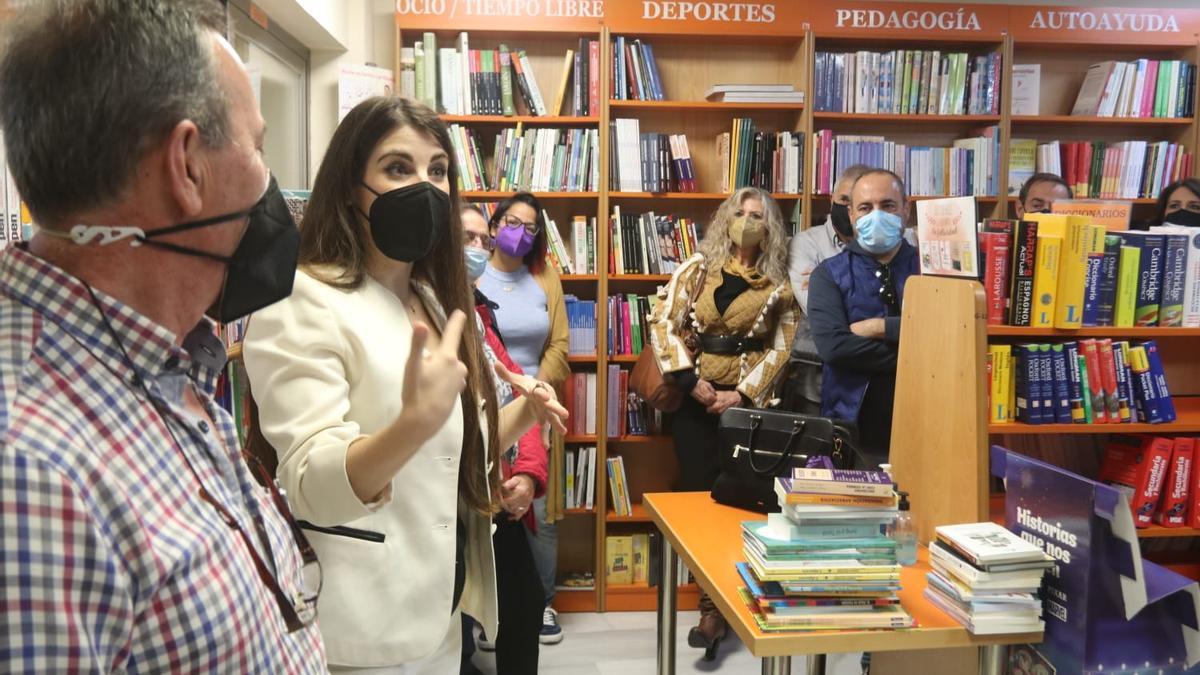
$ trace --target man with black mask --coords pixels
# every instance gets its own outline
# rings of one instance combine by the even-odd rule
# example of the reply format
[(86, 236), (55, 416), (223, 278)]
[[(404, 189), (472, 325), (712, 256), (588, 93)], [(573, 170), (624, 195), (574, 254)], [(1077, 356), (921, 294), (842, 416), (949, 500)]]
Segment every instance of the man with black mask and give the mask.
[(840, 253), (845, 244), (854, 239), (854, 228), (849, 214), (850, 192), (856, 180), (871, 168), (859, 163), (848, 168), (838, 178), (831, 196), (831, 210), (824, 223), (798, 233), (792, 237), (789, 255), (789, 275), (792, 287), (802, 310), (802, 314), (793, 343), (787, 374), (783, 387), (783, 407), (793, 412), (816, 415), (820, 413), (821, 400), (820, 395), (822, 364), (813, 341), (808, 322), (808, 293), (810, 275), (822, 261)]
[(0, 39), (0, 117), (10, 170), (38, 228), (28, 246), (11, 246), (0, 253), (0, 392), (0, 529), (7, 537), (0, 558), (5, 573), (0, 595), (8, 611), (0, 625), (0, 644), (21, 646), (7, 651), (6, 669), (15, 672), (325, 672), (324, 648), (314, 622), (320, 568), (279, 495), (259, 486), (243, 461), (232, 418), (212, 398), (226, 356), (211, 319), (230, 321), (289, 295), (295, 271), (298, 234), (263, 160), (264, 125), (245, 70), (224, 35), (225, 15), (212, 0), (63, 0), (26, 6)]

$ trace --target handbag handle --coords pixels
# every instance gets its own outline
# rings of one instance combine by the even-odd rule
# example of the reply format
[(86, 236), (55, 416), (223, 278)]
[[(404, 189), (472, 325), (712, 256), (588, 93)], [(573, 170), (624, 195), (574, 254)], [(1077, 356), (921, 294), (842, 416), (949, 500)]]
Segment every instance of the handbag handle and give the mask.
[(776, 471), (791, 457), (793, 444), (796, 438), (802, 435), (807, 420), (792, 419), (793, 427), (779, 457), (767, 469), (760, 469), (755, 462), (754, 435), (762, 421), (762, 415), (750, 414), (749, 438), (747, 447), (751, 469), (760, 476), (767, 477), (774, 476)]

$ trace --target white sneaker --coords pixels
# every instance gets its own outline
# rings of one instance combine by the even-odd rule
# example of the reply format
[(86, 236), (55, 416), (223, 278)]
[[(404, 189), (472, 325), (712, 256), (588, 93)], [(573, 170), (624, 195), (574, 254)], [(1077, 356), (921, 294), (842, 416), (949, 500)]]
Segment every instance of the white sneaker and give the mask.
[(556, 644), (562, 641), (563, 637), (563, 631), (557, 620), (558, 612), (551, 607), (547, 606), (544, 610), (543, 617), (543, 623), (539, 638), (540, 644)]

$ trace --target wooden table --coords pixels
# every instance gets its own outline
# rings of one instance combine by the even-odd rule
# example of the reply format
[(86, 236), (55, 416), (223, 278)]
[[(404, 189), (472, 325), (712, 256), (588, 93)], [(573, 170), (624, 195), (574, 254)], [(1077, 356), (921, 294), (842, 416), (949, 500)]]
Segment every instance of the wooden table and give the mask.
[(841, 652), (937, 649), (961, 647), (984, 647), (981, 656), (981, 671), (989, 674), (1002, 672), (1003, 645), (1041, 642), (1042, 633), (975, 636), (923, 597), (929, 565), (923, 548), (917, 564), (902, 569), (901, 605), (919, 623), (919, 628), (895, 631), (863, 631), (763, 633), (737, 592), (743, 584), (734, 564), (745, 560), (740, 523), (749, 520), (766, 520), (764, 515), (716, 504), (706, 492), (645, 494), (642, 501), (663, 536), (662, 575), (658, 583), (658, 675), (672, 675), (675, 668), (676, 556), (681, 556), (701, 588), (707, 591), (732, 628), (755, 657), (763, 658), (763, 675), (790, 674), (791, 655), (809, 655), (809, 675), (824, 673), (824, 654)]

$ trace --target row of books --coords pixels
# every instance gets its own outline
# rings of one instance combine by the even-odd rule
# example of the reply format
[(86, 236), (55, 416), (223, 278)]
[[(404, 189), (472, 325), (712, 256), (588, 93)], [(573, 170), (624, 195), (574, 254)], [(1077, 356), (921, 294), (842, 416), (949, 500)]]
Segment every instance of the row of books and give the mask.
[(649, 405), (634, 392), (629, 389), (629, 371), (621, 368), (619, 364), (610, 364), (608, 368), (607, 389), (607, 401), (609, 413), (607, 417), (607, 433), (610, 438), (657, 435), (663, 432), (663, 414)]
[(593, 372), (570, 372), (567, 377), (564, 387), (564, 399), (563, 404), (569, 414), (567, 425), (570, 435), (596, 435), (596, 417), (597, 401), (596, 397), (597, 375)]
[(697, 192), (697, 186), (694, 166), (686, 136), (682, 134), (641, 133), (639, 120), (634, 118), (617, 118), (610, 122), (610, 138), (612, 150), (609, 161), (610, 177), (610, 189), (633, 192)]
[(649, 346), (650, 332), (648, 317), (658, 303), (658, 295), (641, 296), (631, 293), (610, 296), (608, 300), (608, 353), (612, 355), (629, 354), (638, 355)]
[(1045, 572), (1055, 566), (1054, 559), (1035, 546), (1000, 525), (988, 522), (935, 527), (935, 538), (929, 545), (930, 570), (924, 596), (975, 635), (1043, 632), (1041, 587)]
[(596, 129), (524, 128), (519, 122), (516, 127), (503, 130), (495, 136), (495, 154), (491, 177), (487, 175), (485, 156), (482, 152), (475, 132), (458, 124), (449, 125), (459, 171), (460, 187), (467, 190), (538, 191), (588, 192), (598, 190), (599, 160), (599, 139)]
[(565, 294), (564, 302), (568, 323), (568, 355), (594, 356), (597, 352), (597, 302), (593, 300), (582, 300), (572, 294)]
[(593, 508), (596, 478), (595, 469), (597, 446), (586, 446), (573, 449), (569, 448), (564, 450), (564, 475), (563, 506), (567, 509), (585, 508), (589, 510)]
[(1105, 449), (1100, 472), (1100, 480), (1116, 487), (1128, 495), (1135, 525), (1141, 529), (1154, 523), (1167, 528), (1200, 527), (1200, 474), (1194, 468), (1197, 457), (1197, 439), (1188, 437), (1171, 438), (1130, 435), (1112, 436)]
[(859, 164), (891, 170), (903, 179), (911, 196), (940, 196), (995, 195), (998, 190), (1000, 133), (997, 126), (981, 128), (978, 136), (955, 140), (952, 147), (934, 147), (910, 146), (892, 141), (882, 136), (836, 134), (831, 130), (816, 131), (813, 160), (814, 194), (830, 194), (839, 176), (848, 167)]
[(460, 115), (511, 115), (522, 114), (535, 116), (558, 115), (562, 111), (569, 83), (573, 81), (569, 115), (599, 114), (599, 41), (580, 38), (578, 50), (566, 50), (558, 91), (553, 107), (548, 107), (525, 50), (511, 50), (502, 42), (497, 49), (470, 49), (468, 32), (459, 32), (454, 47), (439, 47), (435, 33), (427, 32), (410, 48), (401, 48), (400, 95), (423, 102), (442, 113)]
[(805, 92), (795, 90), (794, 85), (790, 84), (717, 84), (709, 88), (705, 94), (705, 99), (714, 102), (741, 103), (790, 103), (803, 104)]
[(595, 274), (597, 269), (596, 264), (596, 240), (597, 218), (580, 215), (573, 216), (571, 225), (569, 241), (564, 240), (557, 225), (548, 212), (544, 211), (544, 219), (546, 223), (548, 239), (547, 261), (560, 274)]
[(718, 165), (722, 170), (720, 188), (722, 192), (729, 192), (744, 187), (757, 187), (772, 192), (795, 194), (803, 189), (802, 167), (804, 151), (804, 133), (799, 131), (759, 131), (751, 118), (733, 118), (731, 132), (719, 134), (716, 143)]
[(5, 156), (5, 150), (2, 136), (0, 136), (0, 217), (4, 218), (0, 226), (0, 249), (12, 242), (27, 241), (32, 235), (32, 221), (26, 208), (18, 193), (14, 179), (9, 172)]
[(1090, 65), (1070, 114), (1080, 116), (1162, 118), (1174, 118), (1191, 117), (1194, 104), (1196, 65), (1179, 60), (1140, 59), (1132, 62), (1106, 61)]
[(1169, 423), (1177, 417), (1156, 342), (1135, 343), (1105, 339), (1089, 339), (1054, 344), (1039, 343), (990, 345), (988, 351), (990, 415), (991, 423), (1005, 423), (1016, 420), (1029, 424), (1078, 424)]
[(665, 94), (652, 47), (648, 43), (636, 38), (630, 39), (623, 36), (615, 36), (612, 42), (612, 98), (618, 100), (665, 101)]
[(628, 489), (628, 481), (622, 456), (616, 455), (606, 459), (607, 473), (609, 484), (609, 497), (615, 514), (619, 517), (627, 517), (632, 515), (632, 506), (631, 499)]
[(1200, 246), (1188, 228), (1168, 225), (1152, 227), (1149, 232), (1109, 232), (1086, 217), (1055, 214), (1026, 214), (1026, 221), (991, 219), (984, 222), (980, 249), (989, 323), (1069, 329), (1087, 326), (1135, 326), (1200, 327)]
[(647, 584), (650, 579), (651, 533), (639, 533), (631, 535), (610, 535), (606, 537), (606, 582), (611, 585)]
[[(1194, 155), (1185, 145), (1170, 142), (1124, 141), (1119, 142), (1089, 141), (1065, 142), (1055, 141), (1039, 144), (1030, 139), (1012, 139), (1009, 154), (1022, 159), (1023, 167), (1010, 167), (1010, 176), (1023, 182), (1033, 171), (1052, 173), (1063, 177), (1071, 188), (1075, 198), (1131, 199), (1139, 198), (1156, 198), (1165, 186), (1179, 179), (1192, 175)], [(1034, 146), (1036, 158), (1032, 165), (1027, 161)]]
[(647, 212), (639, 214), (623, 213), (619, 206), (614, 206), (610, 222), (609, 253), (609, 274), (671, 274), (683, 262), (696, 252), (699, 241), (696, 221), (671, 214), (658, 214)]
[(898, 514), (890, 475), (873, 471), (836, 471), (825, 468), (795, 468), (790, 476), (774, 480), (782, 514), (770, 514), (767, 521), (749, 521), (742, 523), (744, 561), (735, 564), (745, 586), (739, 590), (759, 628), (765, 632), (908, 628), (914, 621), (901, 606), (897, 593), (901, 587), (895, 539), (882, 534)]
[(944, 53), (934, 50), (894, 50), (886, 52), (861, 51), (848, 53), (816, 52), (815, 83), (816, 110), (822, 112), (865, 113), (869, 114), (992, 115), (999, 114), (1001, 56), (997, 53), (975, 56), (960, 52)]

